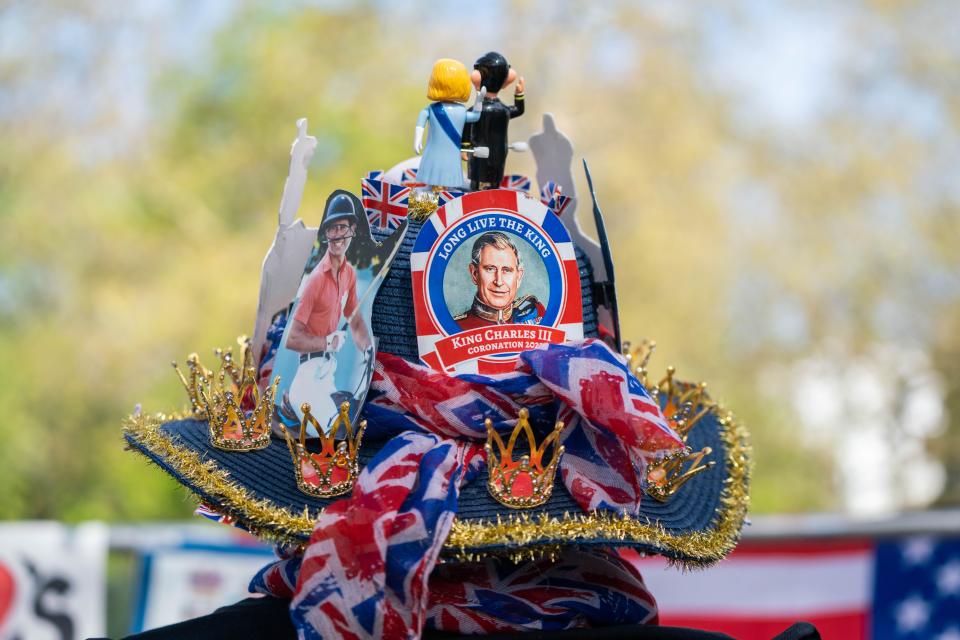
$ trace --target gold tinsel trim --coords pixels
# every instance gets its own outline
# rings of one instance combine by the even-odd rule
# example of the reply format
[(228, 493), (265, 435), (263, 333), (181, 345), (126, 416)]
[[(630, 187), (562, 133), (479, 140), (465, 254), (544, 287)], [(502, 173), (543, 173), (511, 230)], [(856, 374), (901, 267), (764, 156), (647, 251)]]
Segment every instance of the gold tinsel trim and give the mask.
[[(720, 425), (720, 436), (724, 443), (727, 474), (714, 521), (709, 530), (682, 534), (669, 534), (660, 524), (605, 512), (571, 515), (555, 518), (545, 515), (514, 514), (491, 521), (471, 522), (455, 521), (443, 548), (447, 556), (458, 561), (474, 561), (490, 555), (504, 556), (516, 561), (555, 555), (560, 548), (558, 540), (574, 543), (599, 538), (623, 541), (623, 545), (642, 544), (669, 551), (675, 563), (686, 568), (701, 568), (716, 563), (732, 550), (737, 543), (749, 503), (750, 449), (747, 431), (720, 405), (712, 404)], [(159, 429), (162, 424), (178, 417), (133, 415), (124, 422), (125, 432), (179, 474), (217, 501), (221, 509), (257, 535), (270, 540), (300, 544), (311, 532), (317, 516), (305, 510), (300, 514), (278, 507), (267, 501), (254, 498), (211, 461), (205, 461), (195, 452), (176, 444)], [(476, 550), (484, 547), (506, 547), (498, 550)]]
[(475, 561), (491, 553), (476, 549), (485, 547), (507, 546), (506, 553), (513, 560), (542, 555), (539, 549), (549, 554), (558, 539), (575, 542), (601, 538), (623, 541), (623, 545), (642, 544), (669, 551), (677, 557), (672, 558), (675, 563), (686, 568), (702, 568), (718, 562), (736, 546), (749, 504), (750, 450), (747, 431), (735, 420), (730, 412), (715, 404), (711, 406), (720, 424), (720, 436), (725, 446), (725, 462), (728, 474), (712, 526), (708, 530), (681, 534), (670, 534), (659, 524), (607, 512), (597, 512), (552, 518), (544, 514), (537, 516), (519, 514), (491, 521), (471, 522), (455, 521), (446, 543), (455, 558), (465, 561)]
[(415, 221), (424, 222), (438, 209), (438, 198), (436, 193), (413, 191), (408, 199), (408, 206), (407, 217)]
[[(311, 531), (318, 514), (312, 514), (305, 508), (301, 514), (278, 507), (268, 501), (254, 498), (242, 487), (232, 481), (228, 472), (218, 468), (213, 460), (204, 460), (194, 451), (179, 445), (161, 431), (160, 426), (166, 421), (191, 417), (191, 414), (169, 416), (140, 414), (128, 416), (123, 425), (126, 433), (180, 475), (218, 502), (217, 509), (234, 518), (241, 524), (260, 537), (279, 542), (300, 544)], [(142, 451), (134, 449), (149, 460), (155, 462)]]

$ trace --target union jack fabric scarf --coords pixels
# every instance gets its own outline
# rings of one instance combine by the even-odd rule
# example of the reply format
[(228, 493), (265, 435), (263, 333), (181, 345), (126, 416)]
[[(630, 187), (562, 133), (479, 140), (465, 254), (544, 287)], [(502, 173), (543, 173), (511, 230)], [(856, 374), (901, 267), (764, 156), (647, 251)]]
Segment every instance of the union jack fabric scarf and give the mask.
[(365, 439), (387, 441), (361, 472), (351, 496), (332, 503), (319, 516), (304, 555), (282, 554), (280, 560), (262, 569), (251, 582), (250, 590), (291, 599), (291, 616), (301, 638), (418, 638), (424, 627), (472, 633), (517, 629), (562, 629), (580, 626), (651, 622), (657, 611), (637, 572), (612, 551), (568, 552), (560, 561), (515, 565), (496, 560), (470, 566), (435, 565), (456, 514), (460, 488), (472, 480), (485, 465), (486, 417), (503, 436), (511, 433), (520, 408), (526, 407), (538, 439), (550, 432), (556, 419), (563, 420), (561, 474), (566, 489), (585, 512), (600, 509), (637, 515), (646, 465), (655, 458), (684, 445), (623, 359), (598, 340), (578, 343), (550, 345), (522, 353), (514, 372), (498, 375), (450, 375), (380, 353), (364, 413), (368, 423)]

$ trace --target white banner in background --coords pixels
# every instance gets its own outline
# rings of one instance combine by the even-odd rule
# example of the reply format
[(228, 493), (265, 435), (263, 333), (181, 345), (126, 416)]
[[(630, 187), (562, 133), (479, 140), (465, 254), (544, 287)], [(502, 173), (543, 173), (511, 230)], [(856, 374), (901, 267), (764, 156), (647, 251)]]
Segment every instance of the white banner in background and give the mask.
[(70, 640), (105, 635), (105, 576), (109, 539), (108, 528), (99, 522), (70, 527), (54, 522), (0, 523), (0, 637), (4, 640)]
[(136, 632), (170, 624), (208, 614), (221, 606), (232, 604), (249, 596), (247, 586), (256, 572), (276, 557), (269, 548), (264, 546), (189, 545), (155, 549), (144, 556), (140, 590), (140, 603), (132, 631)]

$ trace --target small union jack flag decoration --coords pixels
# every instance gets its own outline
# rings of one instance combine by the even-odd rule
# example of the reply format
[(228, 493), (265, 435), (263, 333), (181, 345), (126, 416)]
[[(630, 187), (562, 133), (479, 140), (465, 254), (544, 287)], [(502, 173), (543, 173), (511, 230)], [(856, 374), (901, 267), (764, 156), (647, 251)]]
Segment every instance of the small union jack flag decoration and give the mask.
[(381, 180), (384, 173), (384, 170), (373, 170), (369, 171), (365, 174), (363, 179), (376, 180)]
[(561, 216), (573, 200), (572, 197), (562, 195), (562, 187), (552, 181), (548, 181), (541, 189), (540, 194), (540, 201), (558, 216)]
[(464, 192), (447, 190), (445, 191), (440, 191), (436, 194), (438, 198), (437, 206), (439, 207), (444, 205), (448, 202), (464, 195)]
[(530, 191), (532, 184), (529, 177), (521, 175), (505, 175), (501, 181), (500, 187), (503, 188), (526, 193)]
[(413, 187), (423, 186), (425, 185), (417, 180), (417, 167), (411, 167), (403, 170), (401, 181), (402, 186)]
[(552, 181), (548, 181), (540, 190), (540, 200), (544, 205), (549, 207), (552, 200), (561, 194), (563, 188)]
[(200, 503), (194, 511), (194, 515), (200, 516), (215, 522), (228, 525), (235, 525), (236, 521), (233, 517), (221, 513), (206, 503)]
[(365, 210), (371, 227), (382, 229), (396, 229), (407, 215), (408, 199), (412, 187), (391, 184), (378, 179), (367, 178), (361, 181), (362, 201)]
[(561, 217), (565, 211), (573, 201), (574, 199), (567, 196), (560, 195), (547, 207), (559, 217)]

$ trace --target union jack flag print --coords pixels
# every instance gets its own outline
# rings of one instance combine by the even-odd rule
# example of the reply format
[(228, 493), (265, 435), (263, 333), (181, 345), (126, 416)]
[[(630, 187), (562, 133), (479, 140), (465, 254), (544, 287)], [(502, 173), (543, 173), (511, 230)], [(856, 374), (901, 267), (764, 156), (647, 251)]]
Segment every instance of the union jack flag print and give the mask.
[(561, 186), (552, 181), (548, 181), (540, 190), (540, 201), (546, 206), (550, 207), (550, 204), (555, 198), (561, 194), (562, 190)]
[(380, 229), (396, 229), (407, 216), (408, 199), (411, 187), (391, 184), (378, 179), (366, 178), (361, 181), (362, 201), (371, 227), (376, 227)]
[(505, 175), (501, 181), (500, 187), (506, 189), (528, 193), (533, 185), (529, 177), (521, 175)]
[(430, 580), (431, 597), (427, 615), (427, 628), (466, 635), (494, 634), (515, 631), (557, 631), (579, 626), (608, 626), (626, 624), (657, 624), (657, 606), (638, 571), (631, 563), (612, 551), (569, 549), (556, 559), (547, 558), (518, 564), (492, 558), (476, 564), (445, 564), (437, 566)]
[(228, 525), (237, 525), (236, 520), (232, 517), (221, 513), (206, 503), (201, 503), (194, 509), (194, 515), (199, 516), (218, 523)]
[(261, 354), (260, 354), (257, 378), (261, 390), (265, 390), (272, 376), (275, 360), (286, 324), (287, 316), (287, 310), (282, 310), (275, 315), (266, 333), (266, 340)]
[(548, 346), (522, 353), (514, 372), (493, 377), (476, 374), (452, 375), (379, 353), (368, 403), (364, 410), (368, 441), (385, 441), (361, 473), (351, 495), (326, 507), (317, 521), (305, 555), (288, 557), (264, 568), (251, 582), (251, 590), (292, 598), (291, 615), (301, 638), (419, 637), (424, 626), (456, 631), (569, 628), (583, 625), (585, 619), (608, 620), (607, 624), (654, 621), (657, 611), (638, 574), (616, 555), (591, 552), (553, 564), (515, 566), (486, 564), (460, 575), (446, 568), (433, 571), (457, 511), (460, 487), (474, 479), (485, 463), (485, 418), (490, 418), (500, 434), (509, 434), (521, 407), (529, 408), (531, 424), (542, 438), (560, 415), (568, 424), (561, 437), (566, 450), (560, 464), (566, 488), (583, 509), (606, 508), (635, 513), (640, 501), (638, 472), (650, 458), (683, 446), (623, 359), (597, 340)]
[(562, 216), (565, 211), (573, 200), (571, 197), (562, 195), (562, 187), (552, 181), (548, 181), (541, 189), (540, 196), (540, 201), (558, 216)]
[(461, 191), (445, 190), (436, 193), (438, 200), (437, 205), (438, 207), (443, 206), (448, 202), (464, 195), (464, 192)]
[(412, 187), (424, 186), (424, 183), (418, 182), (417, 179), (417, 168), (415, 167), (404, 168), (401, 180), (401, 185)]

